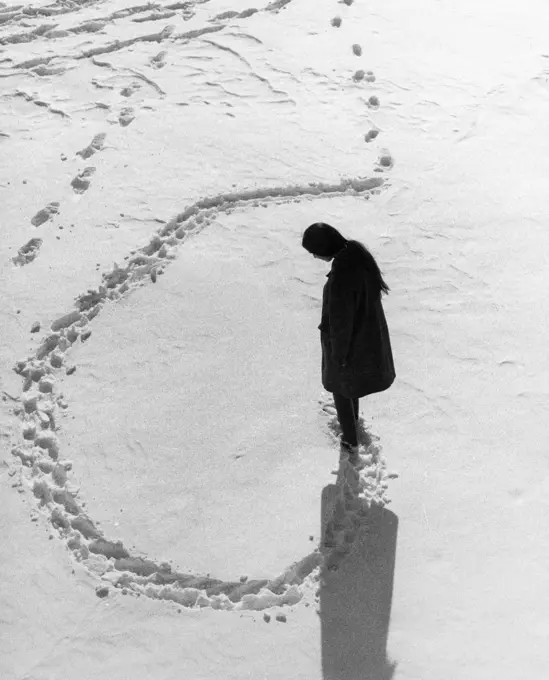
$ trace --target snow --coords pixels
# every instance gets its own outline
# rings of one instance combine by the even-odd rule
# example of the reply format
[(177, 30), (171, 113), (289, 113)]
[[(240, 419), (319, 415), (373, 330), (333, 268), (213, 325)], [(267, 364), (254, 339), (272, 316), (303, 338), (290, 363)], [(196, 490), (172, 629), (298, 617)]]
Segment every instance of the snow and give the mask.
[[(0, 9), (1, 128), (2, 166), (1, 320), (0, 560), (0, 677), (24, 680), (79, 678), (297, 678), (332, 680), (546, 678), (547, 654), (548, 454), (547, 266), (548, 78), (545, 7), (541, 0), (373, 2), (278, 2), (251, 8), (244, 2), (211, 1), (137, 8), (129, 3), (3, 5)], [(319, 312), (327, 267), (300, 248), (304, 227), (322, 219), (372, 248), (392, 292), (384, 299), (398, 378), (390, 391), (360, 400), (362, 469), (356, 472), (339, 456), (334, 405), (320, 385)]]

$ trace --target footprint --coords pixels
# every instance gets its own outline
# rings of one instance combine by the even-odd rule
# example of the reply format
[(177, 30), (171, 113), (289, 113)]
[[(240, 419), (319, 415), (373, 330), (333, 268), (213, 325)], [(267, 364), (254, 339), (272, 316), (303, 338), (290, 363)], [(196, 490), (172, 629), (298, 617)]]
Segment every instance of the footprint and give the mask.
[(367, 102), (368, 107), (376, 109), (380, 107), (380, 102), (378, 97), (374, 95), (373, 95), (371, 96), (370, 96)]
[(132, 22), (141, 23), (149, 21), (153, 21), (164, 20), (168, 19), (176, 15), (176, 11), (167, 11), (163, 12), (155, 11), (150, 14), (143, 17), (132, 18)]
[(130, 86), (128, 86), (123, 88), (120, 92), (121, 95), (125, 97), (129, 97), (133, 95), (133, 93), (140, 89), (141, 87), (142, 86), (138, 83), (133, 82)]
[(66, 72), (67, 68), (63, 66), (53, 67), (48, 66), (44, 64), (41, 64), (30, 70), (40, 77), (55, 75), (59, 75)]
[(89, 187), (91, 182), (91, 178), (95, 172), (96, 168), (89, 165), (72, 180), (71, 185), (76, 193), (82, 193), (86, 191)]
[(41, 238), (31, 238), (27, 243), (18, 250), (18, 255), (11, 259), (17, 266), (22, 266), (31, 262), (35, 259), (39, 251), (43, 241)]
[(352, 50), (355, 55), (357, 56), (361, 56), (362, 54), (362, 49), (360, 45), (358, 44), (353, 44), (352, 46)]
[(92, 79), (91, 82), (93, 86), (99, 89), (103, 89), (114, 90), (114, 86), (106, 84), (101, 83), (96, 79)]
[(130, 107), (122, 109), (122, 110), (119, 116), (119, 122), (121, 126), (125, 127), (131, 124), (135, 117), (134, 113), (134, 109)]
[(161, 51), (155, 56), (150, 59), (149, 63), (153, 68), (158, 69), (165, 67), (165, 57), (167, 53), (166, 51)]
[(376, 166), (375, 171), (380, 172), (392, 169), (394, 165), (394, 160), (392, 156), (388, 150), (383, 150), (380, 155), (378, 161), (377, 168)]
[(106, 133), (100, 133), (95, 135), (92, 140), (88, 146), (81, 150), (76, 152), (76, 155), (81, 156), (83, 160), (91, 157), (95, 153), (103, 149), (104, 143), (106, 137)]
[(265, 9), (266, 11), (270, 11), (277, 12), (291, 2), (291, 0), (275, 0), (271, 2), (270, 2)]
[(344, 4), (348, 5), (346, 6), (351, 6), (353, 4), (354, 0), (342, 0)]
[(369, 142), (378, 137), (379, 131), (379, 130), (372, 128), (366, 133), (365, 137), (365, 141), (369, 143)]
[(45, 208), (41, 210), (32, 218), (31, 222), (33, 226), (37, 227), (41, 225), (50, 219), (59, 212), (60, 203), (55, 201), (49, 203)]
[(367, 82), (375, 82), (375, 76), (372, 71), (366, 71), (359, 69), (361, 70), (357, 70), (353, 76), (353, 81), (358, 82), (364, 80)]
[(340, 27), (342, 22), (341, 18), (338, 15), (331, 20), (331, 25), (335, 27)]

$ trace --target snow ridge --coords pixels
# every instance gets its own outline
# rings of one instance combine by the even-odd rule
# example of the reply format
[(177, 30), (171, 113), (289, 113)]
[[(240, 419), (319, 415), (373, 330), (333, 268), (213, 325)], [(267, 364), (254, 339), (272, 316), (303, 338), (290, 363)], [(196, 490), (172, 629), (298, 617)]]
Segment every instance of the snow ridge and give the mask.
[[(127, 256), (127, 264), (102, 275), (102, 285), (76, 298), (76, 308), (52, 322), (48, 333), (34, 355), (17, 362), (14, 369), (23, 379), (22, 392), (13, 411), (21, 420), (21, 442), (11, 449), (15, 460), (10, 472), (13, 486), (22, 493), (30, 489), (39, 504), (35, 516), (44, 515), (64, 541), (76, 560), (84, 565), (90, 572), (123, 592), (172, 601), (187, 607), (208, 607), (226, 610), (256, 609), (296, 604), (320, 577), (322, 569), (336, 569), (351, 550), (360, 526), (367, 522), (369, 504), (385, 504), (386, 477), (385, 461), (380, 454), (380, 447), (362, 430), (360, 463), (356, 469), (343, 457), (337, 472), (337, 497), (320, 546), (274, 579), (228, 581), (174, 571), (168, 563), (156, 563), (143, 557), (131, 555), (121, 542), (108, 540), (85, 511), (85, 502), (79, 500), (80, 489), (70, 482), (72, 462), (62, 457), (57, 433), (59, 413), (69, 408), (62, 395), (56, 391), (56, 376), (63, 367), (68, 375), (76, 369), (67, 361), (70, 348), (78, 341), (86, 342), (92, 334), (91, 323), (108, 301), (115, 301), (148, 281), (154, 282), (176, 255), (176, 249), (188, 234), (202, 229), (223, 212), (227, 213), (237, 208), (255, 206), (264, 201), (274, 202), (341, 194), (363, 195), (366, 199), (385, 182), (380, 178), (341, 179), (338, 183), (313, 183), (280, 187), (256, 188), (199, 199), (159, 229), (146, 245)], [(333, 405), (322, 401), (325, 413), (332, 415), (331, 434), (336, 440), (338, 426)], [(103, 585), (96, 592), (105, 594)]]

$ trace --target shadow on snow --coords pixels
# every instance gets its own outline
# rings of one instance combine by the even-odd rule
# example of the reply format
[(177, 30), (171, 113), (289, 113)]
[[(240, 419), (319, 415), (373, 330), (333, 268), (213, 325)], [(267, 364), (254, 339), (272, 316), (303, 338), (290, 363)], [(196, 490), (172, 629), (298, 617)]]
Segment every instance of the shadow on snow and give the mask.
[[(388, 660), (386, 647), (391, 610), (398, 525), (398, 518), (394, 513), (381, 506), (372, 504), (351, 552), (336, 571), (326, 572), (320, 591), (320, 604), (323, 680), (390, 680), (394, 675), (396, 664)], [(322, 538), (325, 534), (325, 518), (329, 517), (337, 494), (337, 485), (328, 485), (323, 489), (321, 502)]]

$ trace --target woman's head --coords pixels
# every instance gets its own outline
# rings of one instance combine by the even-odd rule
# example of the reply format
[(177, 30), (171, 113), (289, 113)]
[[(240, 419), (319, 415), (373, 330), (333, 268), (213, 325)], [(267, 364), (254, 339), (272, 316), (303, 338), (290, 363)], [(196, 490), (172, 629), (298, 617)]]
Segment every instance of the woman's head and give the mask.
[(302, 246), (315, 257), (329, 261), (349, 244), (353, 244), (351, 250), (357, 254), (357, 258), (365, 271), (369, 285), (376, 295), (382, 292), (387, 294), (390, 290), (385, 282), (375, 259), (368, 249), (361, 243), (355, 240), (349, 241), (342, 236), (339, 231), (330, 225), (318, 222), (311, 225), (305, 230), (302, 240)]
[(328, 261), (334, 257), (338, 252), (342, 250), (348, 241), (341, 235), (339, 231), (330, 225), (319, 222), (311, 225), (304, 231), (302, 242), (302, 246), (314, 256)]

